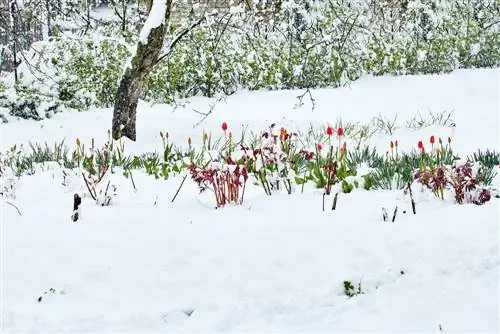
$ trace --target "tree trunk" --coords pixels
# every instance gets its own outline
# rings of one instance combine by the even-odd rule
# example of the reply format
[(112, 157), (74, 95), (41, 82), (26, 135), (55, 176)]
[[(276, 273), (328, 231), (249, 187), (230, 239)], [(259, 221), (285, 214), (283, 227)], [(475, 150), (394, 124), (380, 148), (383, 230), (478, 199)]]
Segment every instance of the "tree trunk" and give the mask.
[[(151, 29), (147, 38), (146, 45), (139, 41), (137, 46), (137, 50), (132, 60), (132, 64), (126, 70), (124, 75), (121, 80), (116, 96), (113, 114), (112, 127), (112, 136), (116, 140), (124, 136), (133, 141), (136, 141), (136, 118), (138, 101), (145, 79), (158, 59), (163, 46), (163, 44), (171, 14), (172, 0), (155, 0), (152, 2), (161, 1), (166, 1), (166, 3), (163, 23), (158, 26)], [(152, 10), (148, 15), (156, 15), (153, 11), (158, 10), (153, 3)]]

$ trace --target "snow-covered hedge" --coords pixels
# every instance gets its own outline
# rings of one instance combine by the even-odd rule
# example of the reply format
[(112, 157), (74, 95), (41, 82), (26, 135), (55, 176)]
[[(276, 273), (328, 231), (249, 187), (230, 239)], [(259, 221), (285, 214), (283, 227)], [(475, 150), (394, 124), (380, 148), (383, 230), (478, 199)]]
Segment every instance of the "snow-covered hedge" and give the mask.
[[(269, 13), (250, 14), (236, 9), (227, 14), (208, 16), (206, 22), (188, 35), (177, 46), (169, 58), (157, 65), (146, 84), (143, 98), (158, 102), (169, 102), (174, 97), (184, 97), (201, 94), (209, 97), (221, 92), (228, 94), (240, 89), (285, 89), (310, 87), (341, 86), (364, 75), (396, 75), (437, 73), (448, 72), (458, 68), (493, 67), (500, 65), (500, 31), (496, 19), (500, 14), (494, 0), (414, 0), (398, 7), (388, 5), (388, 1), (352, 1), (347, 5), (340, 1), (318, 2), (302, 1), (283, 1), (280, 11), (270, 18)], [(117, 38), (116, 31), (101, 31), (83, 37), (61, 36), (52, 41), (43, 43), (41, 52), (37, 52), (35, 66), (43, 75), (43, 88), (49, 81), (53, 97), (74, 108), (83, 109), (93, 106), (110, 106), (125, 63), (129, 60), (137, 37)], [(29, 70), (22, 73), (30, 78), (29, 83), (36, 81)]]
[[(58, 100), (50, 96), (42, 94), (37, 90), (32, 90), (17, 86), (15, 90), (10, 90), (0, 87), (0, 114), (1, 122), (8, 122), (9, 118), (16, 118), (39, 120), (46, 118), (49, 118), (54, 114), (62, 111), (62, 107)], [(6, 117), (8, 113), (10, 117)]]

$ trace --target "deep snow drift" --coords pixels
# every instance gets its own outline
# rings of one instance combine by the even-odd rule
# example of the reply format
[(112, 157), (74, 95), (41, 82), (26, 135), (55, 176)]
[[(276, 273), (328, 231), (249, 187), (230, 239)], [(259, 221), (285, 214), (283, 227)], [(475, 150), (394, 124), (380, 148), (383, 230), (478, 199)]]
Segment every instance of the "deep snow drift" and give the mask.
[[(357, 191), (339, 196), (338, 210), (321, 212), (321, 190), (308, 189), (304, 194), (275, 194), (268, 198), (259, 187), (249, 187), (244, 206), (214, 210), (211, 194), (201, 194), (189, 179), (174, 203), (170, 202), (182, 178), (177, 177), (162, 181), (138, 172), (134, 176), (138, 191), (119, 173), (113, 176), (120, 190), (111, 207), (99, 207), (85, 197), (82, 206), (83, 219), (75, 224), (69, 219), (73, 193), (82, 191), (81, 179), (75, 175), (63, 186), (62, 168), (48, 164), (31, 176), (23, 176), (17, 183), (15, 203), (23, 215), (2, 201), (1, 211), (1, 305), (2, 329), (11, 332), (220, 332), (348, 332), (357, 331), (438, 332), (477, 331), (499, 332), (499, 200), (494, 198), (484, 206), (451, 204), (426, 193), (417, 195), (417, 215), (410, 214), (410, 203), (401, 191)], [(258, 132), (274, 121), (299, 130), (337, 120), (367, 122), (379, 114), (402, 123), (419, 112), (454, 110), (456, 127), (433, 127), (415, 131), (402, 127), (392, 136), (378, 135), (370, 142), (385, 151), (390, 139), (397, 139), (407, 149), (431, 135), (452, 136), (457, 153), (470, 153), (479, 148), (499, 149), (499, 70), (460, 71), (449, 75), (388, 78), (366, 78), (344, 89), (312, 91), (317, 105), (312, 112), (309, 103), (298, 109), (293, 108), (301, 91), (242, 93), (217, 104), (205, 123), (193, 128), (202, 116), (192, 110), (207, 112), (213, 100), (198, 98), (172, 113), (170, 107), (140, 105), (137, 143), (125, 143), (128, 154), (160, 149), (159, 131), (168, 131), (175, 142), (186, 143), (189, 137), (200, 139), (203, 130), (219, 133), (221, 121), (227, 121), (234, 130), (245, 124)], [(102, 144), (111, 121), (111, 110), (96, 110), (83, 113), (63, 113), (41, 122), (20, 121), (2, 125), (2, 152), (19, 143), (67, 140), (71, 146), (77, 137), (87, 144), (92, 137)], [(392, 210), (396, 205), (401, 209), (395, 224), (381, 221), (381, 206)], [(343, 282), (349, 280), (365, 293), (349, 299), (344, 293)]]

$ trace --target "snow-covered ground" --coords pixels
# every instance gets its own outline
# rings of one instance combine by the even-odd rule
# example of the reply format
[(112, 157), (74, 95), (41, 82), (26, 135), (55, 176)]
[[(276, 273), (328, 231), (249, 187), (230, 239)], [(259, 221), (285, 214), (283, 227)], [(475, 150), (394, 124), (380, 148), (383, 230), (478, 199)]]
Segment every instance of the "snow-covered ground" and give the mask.
[[(61, 168), (49, 165), (32, 176), (24, 176), (18, 181), (15, 202), (22, 215), (7, 203), (1, 206), (1, 328), (9, 332), (346, 332), (358, 331), (397, 332), (499, 332), (499, 200), (494, 198), (483, 206), (453, 204), (436, 199), (433, 195), (417, 194), (417, 215), (412, 215), (408, 199), (402, 192), (354, 190), (351, 194), (340, 194), (337, 211), (321, 212), (321, 191), (308, 190), (303, 194), (265, 196), (261, 188), (249, 187), (243, 206), (214, 210), (210, 193), (199, 194), (197, 186), (188, 180), (174, 203), (170, 202), (182, 179), (178, 177), (163, 181), (138, 172), (133, 175), (138, 190), (134, 193), (131, 181), (117, 174), (113, 178), (118, 184), (118, 196), (111, 207), (99, 207), (85, 197), (82, 206), (83, 219), (75, 224), (70, 219), (73, 194), (81, 190), (81, 178), (73, 177), (65, 187)], [(140, 104), (137, 143), (126, 142), (126, 154), (161, 149), (160, 131), (168, 132), (175, 143), (186, 143), (189, 136), (199, 143), (203, 130), (220, 133), (220, 123), (225, 120), (236, 134), (243, 124), (259, 132), (273, 121), (293, 129), (306, 130), (311, 125), (320, 127), (338, 120), (366, 123), (380, 114), (392, 120), (396, 114), (400, 125), (419, 112), (453, 110), (456, 126), (411, 130), (401, 127), (393, 136), (377, 135), (371, 142), (384, 151), (391, 139), (397, 139), (405, 150), (432, 135), (452, 138), (457, 153), (470, 153), (479, 148), (499, 150), (500, 70), (459, 71), (449, 75), (364, 79), (347, 88), (315, 90), (316, 107), (293, 108), (301, 91), (241, 93), (217, 104), (204, 124), (194, 127), (203, 112), (210, 111), (212, 100), (196, 97), (184, 109)], [(104, 143), (111, 120), (111, 110), (96, 110), (83, 113), (62, 113), (42, 122), (20, 121), (2, 125), (1, 151), (20, 143), (66, 140), (71, 146), (76, 141)], [(343, 281), (361, 285), (362, 294), (349, 299), (344, 293)], [(396, 223), (382, 222), (381, 208), (392, 209), (400, 207)]]

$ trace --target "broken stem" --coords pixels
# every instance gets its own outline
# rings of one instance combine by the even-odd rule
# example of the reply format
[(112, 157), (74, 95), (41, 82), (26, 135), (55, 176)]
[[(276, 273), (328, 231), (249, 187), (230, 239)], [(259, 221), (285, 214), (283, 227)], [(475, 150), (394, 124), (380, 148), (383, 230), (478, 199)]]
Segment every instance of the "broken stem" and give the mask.
[(22, 216), (22, 215), (18, 207), (12, 203), (8, 201), (5, 201), (5, 202), (15, 208), (20, 216)]
[(171, 203), (173, 203), (178, 195), (188, 175), (187, 174), (183, 177), (182, 181), (175, 194), (171, 201)]
[(337, 192), (334, 197), (333, 203), (332, 206), (332, 210), (336, 210), (338, 196), (338, 192)]
[(91, 189), (86, 177), (85, 176), (83, 172), (82, 171), (82, 175), (88, 190), (90, 194), (94, 201), (97, 201), (96, 194), (95, 196)]

